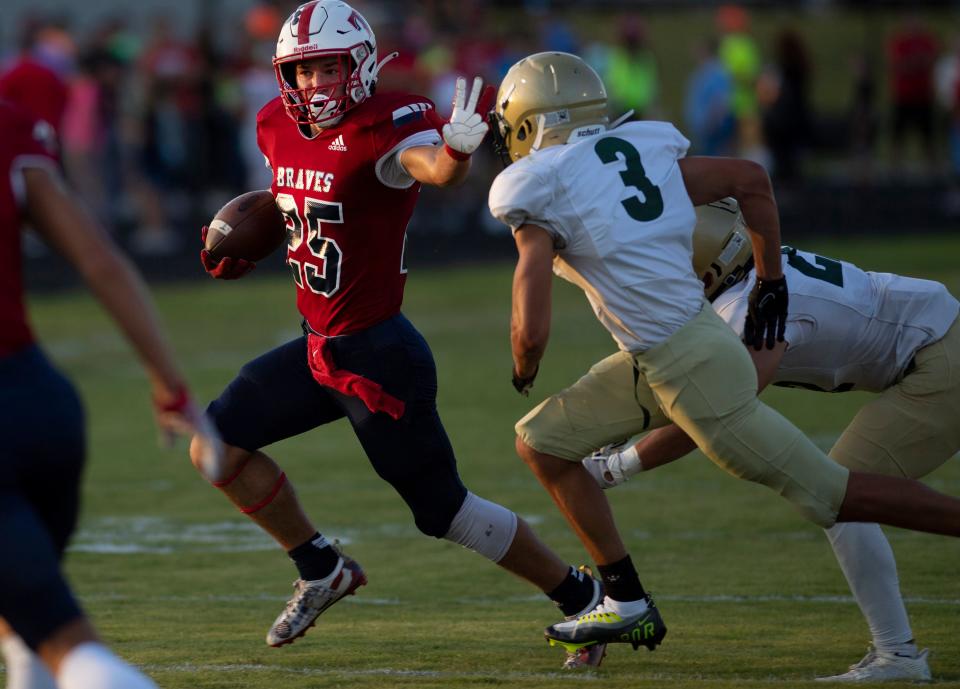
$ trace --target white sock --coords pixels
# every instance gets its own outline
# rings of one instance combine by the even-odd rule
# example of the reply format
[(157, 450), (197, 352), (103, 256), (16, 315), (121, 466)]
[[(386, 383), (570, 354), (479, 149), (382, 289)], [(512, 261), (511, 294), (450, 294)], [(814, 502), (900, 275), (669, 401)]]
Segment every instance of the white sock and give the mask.
[(157, 689), (156, 685), (148, 678), (113, 654), (110, 650), (101, 644), (93, 642), (86, 642), (75, 647), (66, 656), (61, 664), (57, 679), (59, 689)]
[(852, 592), (870, 628), (874, 645), (878, 650), (908, 652), (910, 646), (916, 652), (915, 645), (908, 643), (914, 639), (900, 591), (896, 565), (892, 549), (878, 524), (852, 523), (838, 523), (825, 531)]
[(649, 607), (646, 600), (642, 599), (634, 601), (618, 601), (606, 596), (602, 604), (605, 610), (613, 612), (625, 618), (639, 615), (645, 612)]
[(46, 666), (34, 652), (17, 635), (13, 634), (0, 639), (0, 646), (6, 667), (6, 689), (57, 689), (54, 678)]

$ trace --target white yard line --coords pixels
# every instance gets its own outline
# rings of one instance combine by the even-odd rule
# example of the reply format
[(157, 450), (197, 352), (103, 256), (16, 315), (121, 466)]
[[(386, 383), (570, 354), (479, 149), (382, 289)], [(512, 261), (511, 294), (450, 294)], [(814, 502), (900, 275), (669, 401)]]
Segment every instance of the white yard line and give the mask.
[[(184, 663), (172, 665), (159, 664), (143, 666), (143, 670), (149, 673), (269, 673), (300, 677), (356, 678), (367, 677), (427, 678), (444, 680), (496, 678), (499, 683), (505, 680), (530, 680), (576, 682), (591, 682), (610, 679), (644, 681), (648, 682), (693, 681), (706, 684), (743, 685), (764, 686), (813, 682), (814, 678), (810, 676), (779, 677), (775, 676), (757, 677), (712, 677), (701, 674), (675, 673), (617, 673), (612, 676), (592, 671), (562, 672), (460, 672), (440, 670), (405, 670), (392, 668), (349, 669), (327, 668), (302, 668), (275, 666), (259, 664), (204, 664)], [(960, 687), (960, 681), (943, 681), (935, 679), (938, 687)]]
[[(407, 670), (392, 668), (348, 669), (326, 668), (301, 668), (252, 664), (224, 664), (180, 663), (176, 664), (152, 664), (139, 667), (146, 673), (195, 674), (217, 674), (266, 673), (297, 677), (360, 678), (366, 677), (425, 678), (446, 680), (495, 678), (499, 682), (506, 680), (530, 680), (572, 682), (591, 682), (609, 679), (667, 683), (673, 681), (695, 681), (701, 684), (709, 684), (765, 686), (811, 682), (815, 679), (809, 676), (779, 677), (774, 676), (758, 677), (712, 677), (701, 674), (671, 673), (617, 673), (612, 676), (590, 670), (573, 672), (456, 672), (440, 670)], [(960, 681), (944, 681), (933, 677), (938, 687), (960, 687)], [(0, 677), (5, 674), (4, 668), (0, 667)]]

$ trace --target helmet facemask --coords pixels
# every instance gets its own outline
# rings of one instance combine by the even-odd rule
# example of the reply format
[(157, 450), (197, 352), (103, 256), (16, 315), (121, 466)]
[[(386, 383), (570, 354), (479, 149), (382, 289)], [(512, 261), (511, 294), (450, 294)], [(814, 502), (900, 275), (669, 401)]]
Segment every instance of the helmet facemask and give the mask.
[[(363, 89), (356, 61), (353, 56), (356, 52), (362, 55), (369, 54), (363, 45), (353, 47), (350, 51), (338, 51), (323, 53), (313, 53), (307, 58), (274, 63), (283, 103), (287, 113), (298, 125), (315, 125), (322, 128), (336, 125), (347, 111), (364, 100)], [(296, 75), (297, 65), (306, 60), (322, 59), (332, 57), (337, 59), (338, 76), (336, 80), (321, 84), (314, 88), (303, 89), (298, 86)]]
[[(376, 38), (370, 26), (360, 13), (341, 0), (312, 0), (302, 5), (290, 15), (281, 29), (273, 62), (283, 105), (289, 117), (300, 126), (330, 127), (336, 125), (348, 111), (373, 95), (379, 71), (395, 54), (378, 62)], [(306, 91), (298, 87), (296, 77), (297, 64), (312, 59), (337, 58), (338, 79)]]
[(496, 154), (505, 168), (513, 162), (507, 142), (510, 131), (509, 126), (503, 117), (493, 109), (488, 115), (488, 123), (491, 136), (491, 140), (495, 154)]

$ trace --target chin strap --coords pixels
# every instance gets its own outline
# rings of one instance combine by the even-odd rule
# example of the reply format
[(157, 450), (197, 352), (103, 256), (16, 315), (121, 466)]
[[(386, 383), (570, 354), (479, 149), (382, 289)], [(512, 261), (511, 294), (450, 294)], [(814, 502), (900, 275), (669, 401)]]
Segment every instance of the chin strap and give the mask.
[(622, 115), (609, 125), (610, 130), (614, 129), (625, 122), (635, 114), (635, 110), (631, 109)]
[(394, 51), (386, 56), (380, 61), (376, 65), (373, 70), (372, 77), (372, 81), (376, 81), (380, 72), (386, 64), (398, 56), (400, 52)]

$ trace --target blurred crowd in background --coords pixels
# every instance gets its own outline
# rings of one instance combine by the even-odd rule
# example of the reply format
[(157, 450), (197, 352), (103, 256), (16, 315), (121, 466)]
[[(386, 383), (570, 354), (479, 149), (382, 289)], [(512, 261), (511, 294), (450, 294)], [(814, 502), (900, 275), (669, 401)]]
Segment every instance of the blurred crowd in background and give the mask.
[[(455, 77), (479, 74), (495, 85), (518, 58), (543, 49), (578, 53), (596, 68), (608, 86), (611, 119), (633, 109), (637, 118), (672, 120), (692, 141), (692, 154), (745, 156), (764, 163), (783, 194), (826, 180), (855, 188), (870, 185), (937, 185), (938, 212), (960, 216), (960, 41), (951, 37), (954, 28), (911, 9), (877, 23), (866, 15), (843, 20), (865, 31), (843, 39), (820, 37), (800, 13), (759, 14), (763, 11), (729, 4), (700, 8), (695, 22), (675, 12), (662, 18), (654, 7), (591, 13), (551, 10), (548, 1), (513, 9), (472, 0), (438, 0), (404, 4), (359, 0), (353, 3), (375, 27), (380, 55), (400, 52), (382, 74), (380, 88), (425, 94), (448, 114)], [(239, 17), (211, 11), (195, 26), (179, 24), (174, 11), (156, 15), (145, 30), (133, 29), (118, 15), (80, 32), (66, 19), (35, 12), (16, 17), (17, 46), (8, 45), (0, 58), (0, 97), (15, 98), (23, 83), (46, 79), (50, 86), (35, 108), (59, 130), (67, 176), (108, 228), (115, 232), (135, 255), (162, 256), (195, 252), (199, 227), (228, 199), (242, 191), (270, 186), (270, 175), (256, 146), (255, 117), (260, 107), (278, 94), (271, 58), (281, 23), (298, 3), (279, 0), (256, 3)], [(485, 210), (486, 190), (498, 166), (490, 153), (478, 154), (475, 173), (463, 192), (430, 191), (415, 221), (419, 232), (448, 233), (470, 228), (498, 232)], [(814, 97), (820, 80), (831, 83), (829, 94)]]

